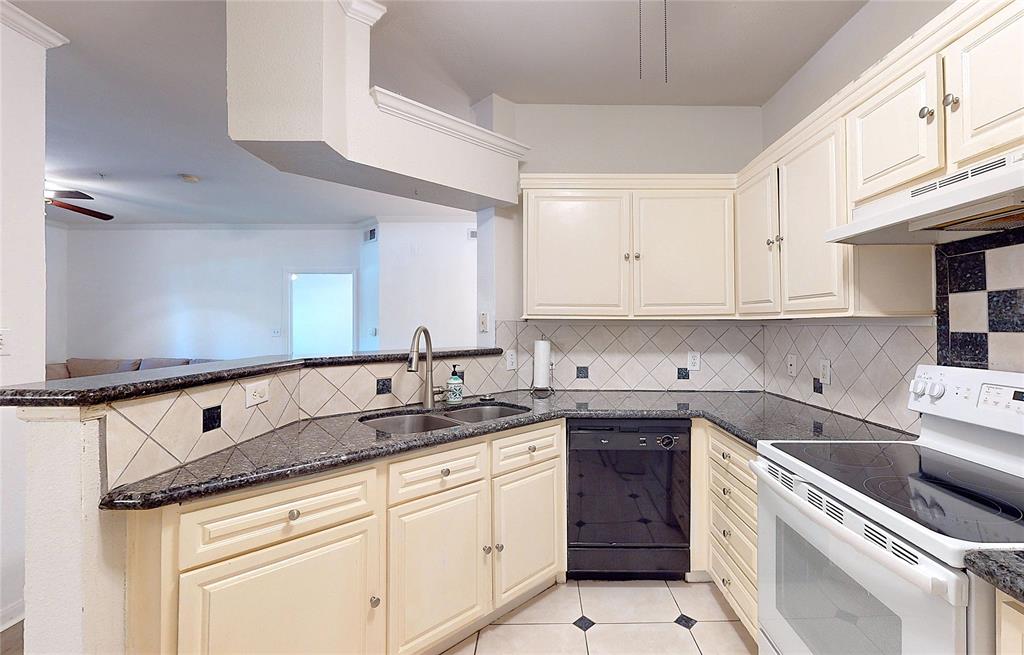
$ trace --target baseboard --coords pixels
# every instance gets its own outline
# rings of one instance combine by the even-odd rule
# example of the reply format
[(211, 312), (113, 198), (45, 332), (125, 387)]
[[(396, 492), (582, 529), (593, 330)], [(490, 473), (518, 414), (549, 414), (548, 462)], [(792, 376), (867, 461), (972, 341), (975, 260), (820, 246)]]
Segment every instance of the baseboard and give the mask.
[(0, 631), (6, 630), (24, 619), (24, 600), (20, 599), (15, 602), (8, 605), (0, 609)]
[(685, 574), (685, 582), (696, 583), (711, 582), (712, 580), (709, 573), (705, 571), (690, 571)]

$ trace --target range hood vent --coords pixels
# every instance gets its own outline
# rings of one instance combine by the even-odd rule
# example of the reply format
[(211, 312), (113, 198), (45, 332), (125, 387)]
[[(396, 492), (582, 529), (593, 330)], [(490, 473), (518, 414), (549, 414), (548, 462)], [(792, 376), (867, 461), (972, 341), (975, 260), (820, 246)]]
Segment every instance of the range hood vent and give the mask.
[(918, 244), (941, 243), (977, 236), (988, 232), (1024, 227), (1024, 149), (1018, 149), (1005, 155), (985, 161), (947, 176), (863, 205), (853, 210), (853, 221), (826, 232), (826, 241), (861, 245), (872, 244)]

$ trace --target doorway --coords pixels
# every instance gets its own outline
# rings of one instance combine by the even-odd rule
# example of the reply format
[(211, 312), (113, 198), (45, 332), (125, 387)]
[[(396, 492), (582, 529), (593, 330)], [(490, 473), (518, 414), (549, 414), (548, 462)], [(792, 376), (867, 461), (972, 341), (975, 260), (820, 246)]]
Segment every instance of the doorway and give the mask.
[(289, 290), (290, 328), (290, 347), (293, 356), (335, 355), (352, 354), (354, 346), (356, 308), (355, 297), (355, 271), (339, 271), (335, 272), (288, 272), (286, 278)]

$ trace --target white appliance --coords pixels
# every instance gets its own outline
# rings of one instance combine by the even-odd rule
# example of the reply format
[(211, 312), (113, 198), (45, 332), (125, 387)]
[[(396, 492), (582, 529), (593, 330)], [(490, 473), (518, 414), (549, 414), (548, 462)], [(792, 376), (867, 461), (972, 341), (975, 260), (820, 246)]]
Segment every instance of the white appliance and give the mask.
[(1024, 549), (1024, 374), (921, 365), (910, 385), (908, 407), (923, 414), (919, 440), (901, 442), (760, 441), (757, 447), (760, 457), (750, 464), (758, 479), (758, 591), (759, 647), (762, 655), (839, 654), (932, 655), (989, 655), (995, 648), (995, 588), (964, 569), (964, 554), (975, 549)]
[(1024, 148), (1018, 148), (1004, 155), (984, 161), (941, 178), (900, 191), (854, 208), (851, 222), (825, 231), (825, 238), (828, 242), (860, 245), (883, 244), (925, 244), (942, 243), (981, 235), (991, 231), (1010, 229), (1024, 225)]

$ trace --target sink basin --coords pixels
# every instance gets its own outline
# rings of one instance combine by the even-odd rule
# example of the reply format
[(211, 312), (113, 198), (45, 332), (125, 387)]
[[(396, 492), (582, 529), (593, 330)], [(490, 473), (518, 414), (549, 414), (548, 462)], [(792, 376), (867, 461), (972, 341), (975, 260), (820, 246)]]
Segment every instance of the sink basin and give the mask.
[(522, 414), (531, 411), (527, 408), (518, 406), (494, 405), (481, 405), (458, 409), (445, 412), (444, 416), (461, 421), (473, 423)]
[(430, 414), (417, 413), (419, 414), (406, 414), (364, 419), (360, 421), (366, 425), (382, 432), (394, 434), (408, 434), (424, 432), (457, 426), (460, 422), (439, 416)]

